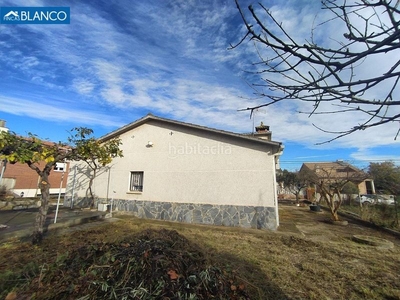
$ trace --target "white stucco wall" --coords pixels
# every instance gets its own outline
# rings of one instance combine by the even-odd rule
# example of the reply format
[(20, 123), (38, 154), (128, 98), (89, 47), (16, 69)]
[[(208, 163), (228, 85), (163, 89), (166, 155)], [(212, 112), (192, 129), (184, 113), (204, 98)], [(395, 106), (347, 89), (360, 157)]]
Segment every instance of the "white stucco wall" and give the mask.
[[(94, 193), (101, 198), (107, 198), (156, 201), (167, 202), (258, 206), (275, 207), (274, 183), (275, 161), (269, 145), (244, 140), (215, 133), (205, 132), (173, 124), (166, 124), (152, 120), (120, 136), (123, 143), (122, 148), (124, 157), (114, 159), (109, 172), (101, 171), (94, 182)], [(130, 171), (144, 171), (143, 192), (129, 192), (130, 175)], [(75, 189), (79, 197), (84, 197), (87, 185), (86, 177), (81, 171), (77, 171)], [(73, 173), (71, 170), (69, 178), (69, 190), (71, 189)], [(147, 146), (149, 141), (153, 143), (152, 147)]]

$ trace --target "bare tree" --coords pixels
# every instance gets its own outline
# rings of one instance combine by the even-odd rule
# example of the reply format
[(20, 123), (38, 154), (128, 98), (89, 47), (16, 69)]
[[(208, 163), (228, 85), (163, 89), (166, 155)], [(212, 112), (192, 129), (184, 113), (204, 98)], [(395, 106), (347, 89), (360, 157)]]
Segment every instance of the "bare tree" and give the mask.
[[(271, 11), (261, 4), (258, 10), (249, 5), (250, 16), (246, 15), (239, 4), (239, 0), (235, 0), (247, 31), (244, 37), (235, 45), (231, 45), (230, 49), (234, 49), (247, 40), (253, 41), (257, 49), (259, 62), (254, 63), (255, 73), (262, 77), (262, 83), (253, 85), (257, 95), (269, 99), (267, 103), (242, 109), (251, 111), (287, 100), (296, 100), (312, 103), (312, 108), (306, 113), (310, 116), (318, 114), (359, 113), (363, 116), (362, 122), (340, 131), (327, 130), (313, 124), (317, 128), (325, 132), (335, 134), (334, 138), (324, 142), (330, 142), (359, 130), (363, 130), (392, 122), (400, 122), (399, 100), (400, 58), (400, 11), (398, 7), (400, 0), (370, 0), (350, 1), (322, 0), (322, 9), (327, 10), (331, 13), (331, 18), (320, 23), (312, 29), (310, 40), (298, 40), (285, 29), (283, 20), (276, 19)], [(331, 44), (318, 44), (319, 40), (315, 38), (317, 30), (322, 29), (328, 23), (337, 21), (345, 28), (341, 37), (330, 37)], [(382, 57), (390, 58), (389, 66), (377, 64)], [(400, 133), (400, 129), (394, 133), (395, 140)], [(325, 102), (334, 105), (326, 109)], [(360, 70), (367, 67), (369, 72)]]
[(368, 175), (364, 172), (344, 163), (322, 163), (320, 164), (303, 164), (300, 172), (304, 178), (307, 178), (309, 182), (316, 185), (317, 191), (328, 206), (333, 220), (335, 221), (339, 221), (338, 211), (344, 201), (341, 195), (344, 188), (349, 182), (355, 183), (356, 185), (368, 178)]

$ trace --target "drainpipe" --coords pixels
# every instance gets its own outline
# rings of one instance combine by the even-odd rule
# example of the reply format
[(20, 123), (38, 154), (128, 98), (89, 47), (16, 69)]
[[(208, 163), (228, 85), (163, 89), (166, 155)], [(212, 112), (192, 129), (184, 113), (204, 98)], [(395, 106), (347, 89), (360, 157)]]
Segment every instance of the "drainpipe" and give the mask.
[(71, 209), (73, 209), (74, 201), (75, 191), (76, 179), (76, 175), (77, 165), (74, 165), (74, 172), (73, 179), (72, 194), (70, 206)]
[(64, 165), (61, 177), (59, 192), (58, 198), (57, 201), (56, 211), (55, 216), (54, 223), (58, 222), (57, 221), (58, 214), (60, 201), (61, 194), (63, 182), (65, 172), (66, 164), (66, 160), (64, 160)]
[(109, 192), (110, 182), (111, 166), (107, 168), (108, 176), (107, 183), (106, 198), (107, 203), (109, 200)]
[(1, 185), (4, 173), (6, 166), (6, 162), (7, 162), (6, 160), (2, 160), (1, 163), (2, 166), (0, 176), (0, 185)]
[(284, 149), (283, 145), (280, 145), (280, 147), (277, 153), (273, 154), (274, 159), (273, 160), (273, 183), (274, 197), (274, 201), (276, 218), (277, 228), (278, 228), (280, 223), (279, 220), (278, 200), (277, 192), (278, 194), (276, 179), (276, 174), (277, 164), (279, 160), (279, 158), (282, 154)]
[[(276, 218), (276, 223), (277, 229), (279, 226), (279, 217), (278, 204), (277, 193), (276, 176), (276, 170), (274, 170), (273, 175), (273, 180), (274, 198), (274, 203)], [(275, 164), (274, 162), (274, 166), (275, 168)]]

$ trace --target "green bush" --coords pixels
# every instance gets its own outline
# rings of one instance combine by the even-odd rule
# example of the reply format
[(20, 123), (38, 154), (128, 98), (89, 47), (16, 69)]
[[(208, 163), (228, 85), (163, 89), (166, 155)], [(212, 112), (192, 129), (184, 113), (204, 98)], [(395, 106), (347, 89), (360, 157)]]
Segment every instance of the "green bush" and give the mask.
[(0, 199), (4, 199), (6, 197), (7, 193), (7, 189), (5, 185), (1, 185), (0, 188)]
[(395, 205), (378, 204), (374, 205), (364, 206), (360, 207), (357, 203), (357, 205), (346, 205), (342, 206), (342, 210), (351, 212), (356, 214), (363, 220), (368, 221), (379, 226), (382, 226), (394, 229), (400, 229), (398, 222), (398, 217), (400, 214), (396, 209)]

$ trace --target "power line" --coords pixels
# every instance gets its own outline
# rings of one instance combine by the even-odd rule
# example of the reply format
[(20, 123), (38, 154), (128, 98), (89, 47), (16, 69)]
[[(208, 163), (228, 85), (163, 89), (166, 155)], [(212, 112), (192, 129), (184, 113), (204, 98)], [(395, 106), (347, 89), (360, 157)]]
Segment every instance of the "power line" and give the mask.
[[(341, 161), (348, 162), (388, 162), (386, 161), (393, 162), (400, 162), (400, 159), (370, 159), (372, 160), (364, 159), (356, 159), (352, 160), (343, 160)], [(315, 161), (301, 160), (280, 160), (280, 162), (291, 163), (298, 163), (309, 162), (313, 162)], [(321, 162), (323, 162), (322, 159)]]

